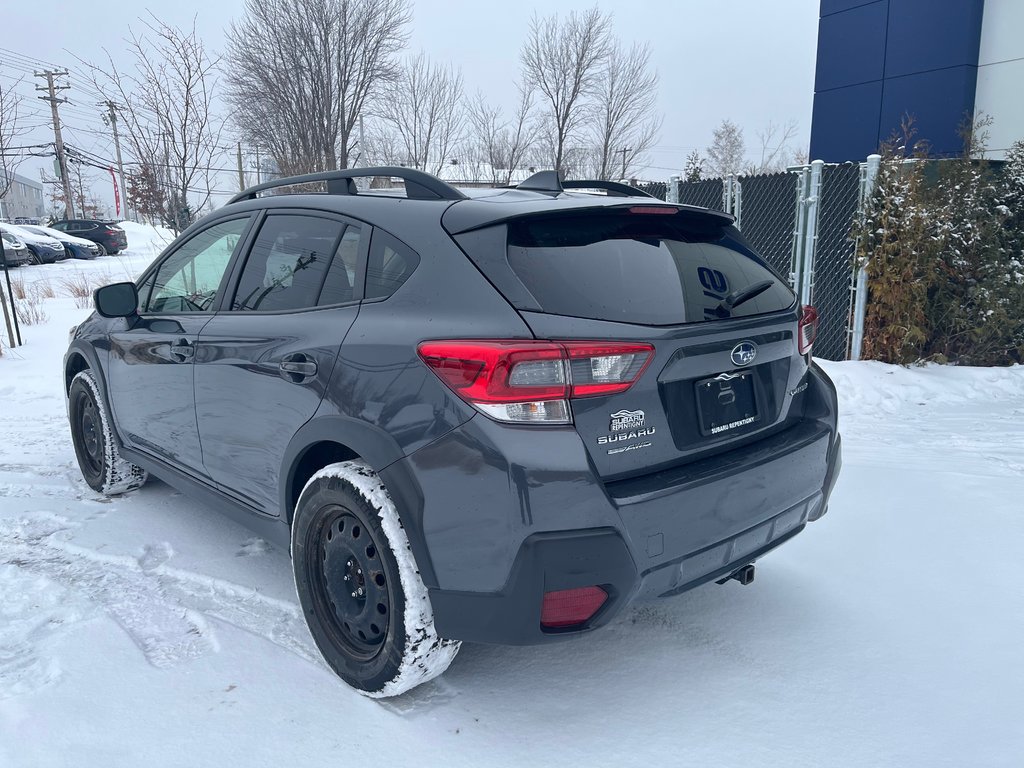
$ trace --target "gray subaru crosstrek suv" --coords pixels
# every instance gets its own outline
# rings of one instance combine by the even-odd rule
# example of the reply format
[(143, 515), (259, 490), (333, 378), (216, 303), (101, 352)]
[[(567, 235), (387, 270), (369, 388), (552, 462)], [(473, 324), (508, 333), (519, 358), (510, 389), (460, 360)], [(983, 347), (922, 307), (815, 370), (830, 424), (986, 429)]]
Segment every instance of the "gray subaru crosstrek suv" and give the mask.
[[(152, 474), (241, 520), (291, 553), (298, 596), (315, 642), (329, 665), (348, 683), (370, 696), (396, 695), (445, 671), (463, 641), (524, 645), (566, 639), (603, 626), (635, 600), (674, 595), (711, 580), (751, 581), (754, 561), (824, 515), (840, 464), (836, 391), (811, 355), (818, 320), (720, 212), (661, 202), (623, 184), (567, 181), (545, 171), (516, 187), (466, 194), (425, 173), (383, 167), (284, 179), (250, 188), (182, 233), (136, 281), (98, 289), (95, 313), (74, 330), (63, 366), (71, 431), (82, 474), (95, 490), (113, 495), (137, 488)], [(405, 193), (374, 187), (399, 180)]]

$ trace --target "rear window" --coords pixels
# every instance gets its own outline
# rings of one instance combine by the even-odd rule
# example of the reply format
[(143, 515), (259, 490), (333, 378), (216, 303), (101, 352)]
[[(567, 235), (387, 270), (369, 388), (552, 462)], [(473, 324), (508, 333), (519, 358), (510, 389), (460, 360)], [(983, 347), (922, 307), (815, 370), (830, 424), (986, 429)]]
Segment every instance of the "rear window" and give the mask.
[[(746, 245), (735, 229), (692, 214), (659, 215), (603, 211), (532, 218), (509, 223), (507, 237), (508, 265), (535, 300), (540, 312), (645, 325), (671, 325), (768, 313), (790, 308), (796, 297), (786, 284)], [(761, 287), (759, 294), (744, 301), (737, 301), (748, 288)], [(737, 305), (728, 306), (730, 297)]]

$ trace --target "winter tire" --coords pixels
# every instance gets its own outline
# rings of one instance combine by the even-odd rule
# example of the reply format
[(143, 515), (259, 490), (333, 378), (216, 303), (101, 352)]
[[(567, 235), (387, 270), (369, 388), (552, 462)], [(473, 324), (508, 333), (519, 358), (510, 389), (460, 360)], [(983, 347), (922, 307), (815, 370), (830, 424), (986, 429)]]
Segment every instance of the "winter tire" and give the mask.
[(108, 496), (118, 495), (141, 487), (146, 481), (148, 476), (145, 470), (123, 459), (113, 438), (111, 422), (94, 376), (90, 370), (83, 370), (73, 378), (69, 391), (68, 409), (69, 419), (75, 451), (83, 477), (92, 489)]
[(100, 257), (107, 256), (108, 252), (105, 247), (102, 243), (96, 243), (99, 249), (99, 252), (96, 257)]
[(291, 545), (296, 590), (311, 633), (327, 664), (351, 686), (370, 697), (393, 697), (436, 677), (448, 668), (461, 643), (437, 637), (429, 596), (417, 570), (408, 539), (392, 501), (379, 477), (364, 462), (350, 461), (331, 465), (313, 474), (300, 495), (293, 520)]

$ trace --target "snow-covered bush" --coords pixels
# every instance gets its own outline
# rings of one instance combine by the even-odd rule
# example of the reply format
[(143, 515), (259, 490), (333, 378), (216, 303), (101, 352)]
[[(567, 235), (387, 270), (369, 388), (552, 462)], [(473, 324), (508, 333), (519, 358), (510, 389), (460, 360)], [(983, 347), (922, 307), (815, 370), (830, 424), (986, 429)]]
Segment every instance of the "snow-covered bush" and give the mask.
[(867, 264), (869, 292), (865, 324), (864, 357), (905, 364), (926, 360), (977, 365), (1005, 365), (1024, 360), (1024, 145), (1017, 144), (1002, 172), (983, 159), (986, 119), (964, 127), (964, 152), (957, 158), (929, 161), (925, 144), (913, 144), (911, 130), (886, 144), (874, 195), (859, 224), (858, 258)]

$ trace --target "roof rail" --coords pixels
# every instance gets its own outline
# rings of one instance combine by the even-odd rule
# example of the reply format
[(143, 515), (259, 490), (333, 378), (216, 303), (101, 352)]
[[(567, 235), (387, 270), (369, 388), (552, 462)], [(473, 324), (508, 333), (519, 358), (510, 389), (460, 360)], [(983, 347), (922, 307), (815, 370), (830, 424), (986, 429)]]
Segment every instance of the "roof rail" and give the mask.
[(397, 177), (404, 181), (408, 198), (426, 200), (460, 200), (466, 197), (462, 192), (434, 176), (419, 170), (401, 167), (384, 166), (321, 172), (277, 179), (250, 187), (232, 197), (228, 204), (255, 198), (259, 192), (285, 186), (323, 181), (327, 181), (327, 193), (334, 195), (358, 195), (353, 179), (380, 176)]
[(547, 170), (535, 173), (519, 184), (516, 188), (526, 190), (557, 194), (567, 189), (594, 189), (603, 190), (614, 196), (651, 198), (653, 196), (641, 190), (623, 183), (603, 180), (575, 180), (567, 181), (563, 180), (561, 174), (553, 170)]
[(615, 196), (634, 197), (645, 197), (650, 198), (654, 196), (637, 188), (623, 183), (603, 180), (571, 180), (573, 181), (562, 181), (562, 187), (566, 189), (595, 189), (604, 190)]

